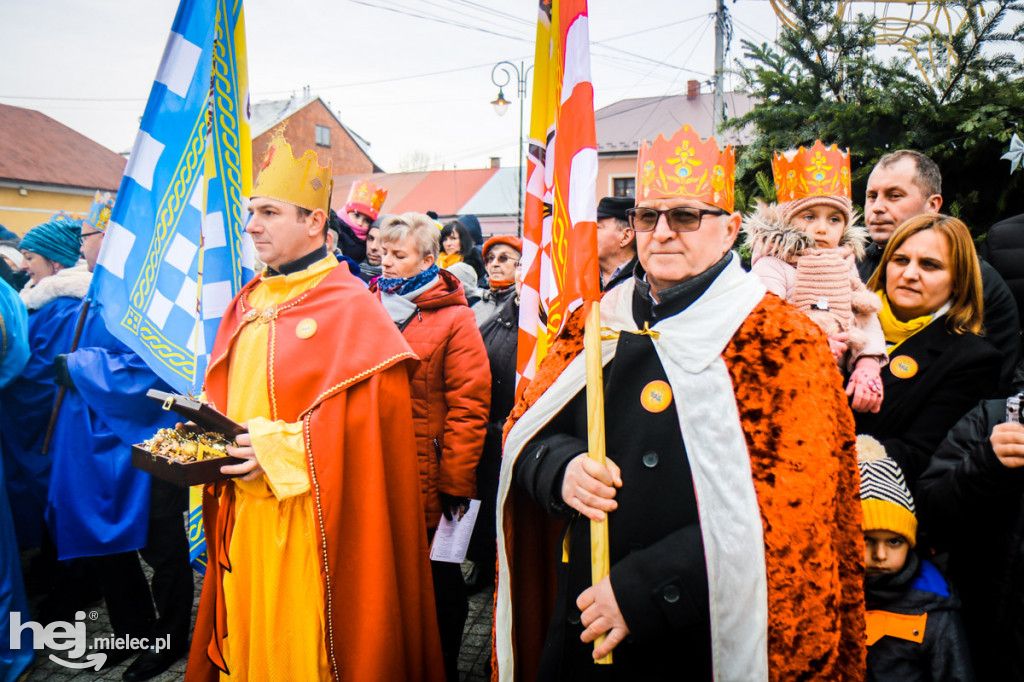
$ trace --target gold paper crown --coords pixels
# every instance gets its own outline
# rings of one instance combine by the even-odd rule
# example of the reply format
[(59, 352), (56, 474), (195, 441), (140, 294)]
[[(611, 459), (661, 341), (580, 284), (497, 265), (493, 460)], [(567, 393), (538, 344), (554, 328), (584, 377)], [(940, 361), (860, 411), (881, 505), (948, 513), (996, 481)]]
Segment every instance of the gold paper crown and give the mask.
[(332, 163), (329, 159), (326, 166), (320, 166), (315, 151), (307, 150), (300, 159), (295, 159), (292, 153), (291, 146), (283, 136), (284, 128), (280, 127), (274, 132), (259, 170), (259, 175), (252, 193), (252, 197), (264, 197), (281, 201), (309, 210), (321, 209), (329, 213), (332, 187)]
[(819, 139), (809, 150), (801, 146), (789, 159), (787, 154), (773, 154), (772, 167), (778, 203), (820, 196), (836, 196), (852, 199), (849, 150), (840, 151), (835, 144), (827, 149)]
[(387, 190), (366, 180), (358, 180), (353, 182), (345, 207), (345, 212), (356, 211), (368, 216), (373, 220), (376, 220), (388, 194)]
[(662, 134), (649, 147), (645, 139), (641, 144), (638, 157), (638, 201), (653, 199), (682, 198), (698, 200), (732, 213), (734, 204), (735, 156), (731, 145), (721, 152), (715, 139), (711, 136), (705, 143), (688, 125), (684, 126), (667, 141)]

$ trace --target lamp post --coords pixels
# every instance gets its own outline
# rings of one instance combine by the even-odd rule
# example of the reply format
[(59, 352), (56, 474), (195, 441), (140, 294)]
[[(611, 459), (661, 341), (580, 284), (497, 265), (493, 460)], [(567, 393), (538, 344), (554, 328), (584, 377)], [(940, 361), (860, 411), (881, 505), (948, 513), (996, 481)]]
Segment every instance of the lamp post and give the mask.
[(517, 211), (517, 235), (522, 236), (523, 184), (522, 174), (523, 152), (523, 139), (524, 105), (527, 89), (527, 81), (529, 72), (533, 69), (533, 65), (526, 66), (522, 61), (518, 67), (513, 63), (508, 61), (503, 61), (496, 64), (492, 70), (492, 83), (500, 88), (497, 98), (491, 102), (498, 116), (504, 116), (511, 102), (504, 97), (503, 87), (508, 86), (515, 77), (520, 105), (519, 126), (519, 139), (517, 168), (518, 172), (517, 181), (518, 196)]

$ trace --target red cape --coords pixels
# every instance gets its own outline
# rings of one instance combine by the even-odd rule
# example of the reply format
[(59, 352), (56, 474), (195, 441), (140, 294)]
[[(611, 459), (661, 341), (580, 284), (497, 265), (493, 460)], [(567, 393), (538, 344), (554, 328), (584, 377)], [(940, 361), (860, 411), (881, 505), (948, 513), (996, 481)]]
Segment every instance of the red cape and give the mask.
[[(774, 682), (794, 680), (849, 681), (864, 680), (866, 659), (863, 581), (863, 540), (853, 421), (837, 370), (822, 333), (815, 324), (773, 294), (768, 294), (746, 319), (722, 354), (734, 387), (763, 523), (767, 570), (769, 678)], [(512, 627), (516, 680), (532, 680), (536, 673), (557, 588), (554, 575), (555, 554), (562, 523), (549, 516), (514, 484), (501, 511), (511, 565)], [(583, 349), (583, 318), (577, 310), (547, 356), (505, 426), (505, 434)], [(492, 656), (494, 681), (499, 677), (497, 657)]]
[[(344, 268), (337, 267), (316, 287), (279, 306), (271, 325), (267, 353), (271, 419), (303, 423), (306, 444), (325, 599), (326, 647), (334, 680), (444, 680), (425, 530), (422, 517), (415, 441), (412, 429), (407, 364), (416, 357), (376, 299)], [(202, 511), (209, 558), (185, 680), (216, 680), (225, 667), (220, 640), (229, 636), (222, 589), (223, 572), (231, 570), (228, 555), (233, 523), (233, 484), (222, 482), (206, 486)], [(215, 406), (227, 405), (229, 351), (242, 324), (247, 294), (260, 282), (258, 278), (245, 287), (231, 305), (220, 326), (205, 384), (208, 401)], [(304, 340), (296, 334), (298, 323), (310, 319), (317, 323), (313, 336)], [(222, 491), (227, 505), (218, 503)]]

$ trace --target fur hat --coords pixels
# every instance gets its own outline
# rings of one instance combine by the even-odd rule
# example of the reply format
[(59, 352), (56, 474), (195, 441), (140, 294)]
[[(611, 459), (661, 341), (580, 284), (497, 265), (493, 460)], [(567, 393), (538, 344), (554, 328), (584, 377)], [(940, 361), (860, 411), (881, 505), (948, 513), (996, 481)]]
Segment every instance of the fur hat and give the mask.
[(879, 441), (868, 435), (858, 435), (857, 440), (858, 463), (861, 477), (860, 493), (863, 515), (862, 527), (864, 531), (883, 530), (896, 533), (906, 538), (912, 547), (916, 544), (917, 521), (914, 500), (905, 482), (902, 471), (897, 463), (887, 456), (884, 448)]

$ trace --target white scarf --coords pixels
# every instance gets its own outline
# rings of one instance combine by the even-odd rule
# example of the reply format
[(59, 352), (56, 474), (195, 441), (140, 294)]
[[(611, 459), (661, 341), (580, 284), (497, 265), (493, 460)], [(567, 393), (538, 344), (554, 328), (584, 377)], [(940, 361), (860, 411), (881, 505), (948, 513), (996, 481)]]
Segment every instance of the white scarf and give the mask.
[[(764, 297), (766, 289), (759, 279), (743, 271), (736, 255), (699, 299), (680, 313), (657, 323), (652, 341), (671, 386), (695, 488), (709, 584), (714, 680), (759, 681), (768, 679), (767, 630), (767, 584), (762, 521), (753, 482), (748, 453), (730, 376), (721, 354), (743, 322)], [(582, 351), (512, 428), (506, 440), (499, 482), (497, 520), (501, 524), (516, 461), (526, 444), (585, 386), (585, 359)], [(499, 576), (496, 615), (498, 637), (497, 652), (502, 681), (513, 679), (508, 561), (504, 532), (498, 532)], [(632, 316), (633, 279), (610, 291), (601, 302), (601, 327), (622, 332), (638, 331)], [(616, 339), (602, 341), (603, 365), (615, 357)]]

